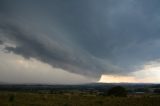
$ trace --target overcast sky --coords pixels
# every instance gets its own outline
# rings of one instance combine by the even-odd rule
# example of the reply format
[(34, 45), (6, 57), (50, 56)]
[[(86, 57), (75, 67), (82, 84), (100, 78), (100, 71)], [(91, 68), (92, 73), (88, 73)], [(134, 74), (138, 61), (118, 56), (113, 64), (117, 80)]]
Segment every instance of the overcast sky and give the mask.
[(61, 84), (65, 83), (84, 83), (98, 81), (102, 75), (128, 77), (133, 77), (134, 81), (153, 82), (160, 82), (160, 79), (153, 79), (153, 75), (157, 75), (159, 69), (160, 59), (160, 0), (0, 0), (0, 82), (23, 83), (57, 83)]

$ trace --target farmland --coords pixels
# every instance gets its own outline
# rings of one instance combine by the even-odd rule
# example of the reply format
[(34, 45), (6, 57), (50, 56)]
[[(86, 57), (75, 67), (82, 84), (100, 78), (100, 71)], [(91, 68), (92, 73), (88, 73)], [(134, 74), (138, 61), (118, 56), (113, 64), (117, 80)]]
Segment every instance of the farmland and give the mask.
[(160, 104), (160, 96), (156, 95), (149, 96), (133, 97), (132, 96), (128, 97), (114, 97), (102, 96), (93, 94), (85, 93), (84, 94), (76, 92), (68, 93), (55, 94), (43, 93), (24, 92), (10, 92), (2, 91), (4, 92), (0, 92), (0, 106), (136, 106), (159, 106)]
[(0, 88), (0, 106), (136, 106), (160, 106), (160, 97), (159, 93), (155, 93), (151, 91), (154, 89), (159, 89), (159, 85), (146, 85), (140, 84), (136, 85), (130, 84), (119, 84), (121, 85), (125, 88), (127, 89), (127, 95), (126, 97), (122, 97), (110, 96), (106, 95), (106, 91), (114, 86), (118, 86), (117, 85), (111, 84), (89, 84), (87, 85), (1, 85)]

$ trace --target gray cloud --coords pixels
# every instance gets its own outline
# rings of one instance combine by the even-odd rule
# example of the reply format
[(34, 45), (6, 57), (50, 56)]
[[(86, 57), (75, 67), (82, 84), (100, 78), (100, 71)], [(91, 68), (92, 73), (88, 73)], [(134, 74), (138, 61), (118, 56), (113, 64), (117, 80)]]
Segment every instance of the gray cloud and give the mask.
[(99, 1), (93, 0), (94, 1), (89, 0), (75, 1), (76, 0), (62, 1), (49, 1), (51, 0), (44, 1), (40, 0), (30, 1), (5, 1), (1, 0), (3, 1), (3, 5), (0, 9), (1, 14), (0, 15), (1, 22), (0, 29), (1, 34), (0, 38), (8, 42), (15, 43), (16, 47), (6, 47), (6, 50), (10, 51), (23, 56), (28, 59), (32, 57), (42, 61), (51, 65), (55, 67), (62, 68), (68, 71), (89, 76), (96, 77), (100, 76), (102, 74), (128, 74), (136, 70), (142, 65), (149, 61), (152, 61), (160, 58), (160, 46), (159, 25), (160, 21), (159, 16), (160, 16), (159, 9), (160, 11), (159, 4), (160, 4), (158, 0), (153, 0), (152, 2), (149, 0), (123, 0), (119, 1), (115, 0), (103, 0)]
[(55, 41), (54, 39), (50, 40), (49, 41), (46, 37), (48, 36), (41, 37), (43, 36), (37, 36), (41, 38), (35, 38), (33, 37), (37, 35), (30, 35), (29, 32), (23, 33), (26, 32), (17, 27), (12, 25), (4, 24), (6, 25), (4, 25), (0, 27), (3, 32), (2, 36), (0, 37), (5, 37), (9, 38), (5, 40), (9, 43), (11, 42), (9, 41), (14, 41), (14, 43), (16, 46), (17, 47), (11, 46), (7, 46), (4, 48), (10, 52), (13, 52), (17, 54), (21, 55), (27, 59), (34, 58), (49, 64), (53, 66), (54, 67), (62, 68), (69, 71), (70, 72), (76, 73), (93, 77), (93, 76), (98, 78), (99, 76), (107, 71), (109, 73), (118, 73), (114, 71), (117, 70), (117, 66), (112, 65), (110, 62), (99, 59), (93, 56), (87, 52), (83, 50), (77, 46), (68, 44), (65, 42), (59, 40), (59, 42)]
[(0, 40), (0, 45), (4, 44), (2, 43), (4, 42)]
[(0, 75), (0, 81), (4, 83), (24, 84), (26, 83), (45, 84), (73, 84), (82, 83), (93, 82), (94, 80), (87, 78), (83, 76), (71, 73), (68, 72), (61, 69), (54, 68), (47, 64), (45, 64), (42, 62), (38, 61), (35, 59), (26, 60), (26, 59), (19, 55), (8, 53), (6, 53), (0, 52), (0, 60), (1, 58), (0, 65), (1, 69), (0, 70), (1, 74)]

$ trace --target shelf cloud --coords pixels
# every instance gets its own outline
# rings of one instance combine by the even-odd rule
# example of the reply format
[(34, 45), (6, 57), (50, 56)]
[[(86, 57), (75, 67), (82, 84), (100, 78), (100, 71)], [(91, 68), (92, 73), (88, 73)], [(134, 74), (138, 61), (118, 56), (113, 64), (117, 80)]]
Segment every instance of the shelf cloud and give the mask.
[(115, 0), (103, 0), (99, 1), (95, 0), (53, 0), (16, 0), (12, 1), (8, 0), (0, 0), (0, 45), (5, 45), (5, 42), (11, 46), (5, 46), (5, 50), (22, 56), (26, 59), (33, 58), (57, 68), (60, 68), (66, 71), (95, 78), (99, 78), (102, 74), (117, 75), (127, 75), (138, 70), (145, 64), (150, 61), (157, 61), (160, 57), (160, 31), (159, 29), (160, 25), (159, 0), (123, 0), (119, 1)]

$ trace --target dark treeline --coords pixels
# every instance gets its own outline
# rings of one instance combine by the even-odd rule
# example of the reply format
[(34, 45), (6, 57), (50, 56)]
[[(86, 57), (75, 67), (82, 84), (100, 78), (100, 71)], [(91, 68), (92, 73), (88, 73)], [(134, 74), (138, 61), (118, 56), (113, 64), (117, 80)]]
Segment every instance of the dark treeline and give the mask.
[(87, 92), (97, 91), (98, 92), (105, 92), (111, 88), (115, 86), (123, 86), (129, 93), (138, 92), (148, 92), (153, 91), (154, 93), (154, 89), (158, 89), (159, 84), (136, 84), (122, 83), (116, 84), (112, 83), (108, 84), (110, 83), (105, 84), (101, 83), (92, 83), (90, 84), (74, 85), (40, 85), (36, 84), (38, 85), (33, 85), (25, 84), (21, 85), (15, 84), (16, 85), (6, 84), (1, 84), (0, 86), (0, 90), (3, 91), (34, 91), (32, 92), (39, 91), (71, 91), (75, 90)]

